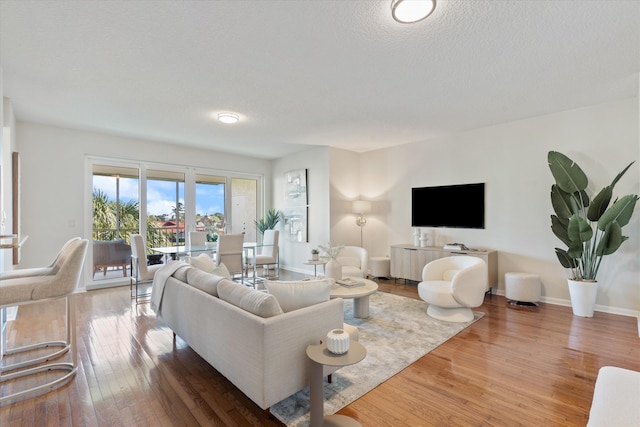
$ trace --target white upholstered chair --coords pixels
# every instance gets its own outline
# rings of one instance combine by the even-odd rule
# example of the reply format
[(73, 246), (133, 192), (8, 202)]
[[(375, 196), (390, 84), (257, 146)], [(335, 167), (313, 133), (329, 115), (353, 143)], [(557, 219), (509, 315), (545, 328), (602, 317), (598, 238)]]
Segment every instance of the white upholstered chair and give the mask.
[(247, 261), (247, 265), (253, 268), (253, 281), (255, 286), (257, 275), (257, 268), (263, 267), (268, 269), (273, 266), (275, 271), (275, 279), (279, 278), (279, 248), (278, 244), (279, 234), (279, 230), (264, 230), (262, 244), (254, 250), (253, 254)]
[(487, 265), (485, 261), (477, 257), (460, 255), (442, 258), (430, 262), (423, 268), (422, 281), (418, 285), (418, 293), (421, 299), (428, 303), (427, 314), (436, 319), (453, 322), (466, 322), (474, 319), (472, 308), (480, 306), (483, 302), (488, 280)]
[(149, 294), (140, 295), (138, 289), (139, 284), (153, 281), (156, 272), (165, 265), (163, 264), (148, 265), (147, 260), (147, 252), (146, 245), (141, 234), (131, 234), (130, 239), (133, 265), (132, 280), (133, 280), (132, 284), (135, 284), (135, 292), (132, 288), (132, 296), (138, 303), (140, 297), (149, 297)]
[(367, 250), (361, 247), (353, 246), (345, 246), (336, 259), (342, 265), (342, 274), (343, 278), (348, 277), (359, 277), (366, 278), (368, 271), (368, 266), (369, 258)]
[[(15, 354), (29, 353), (33, 350), (59, 348), (58, 350), (44, 354), (40, 351), (39, 356), (14, 363), (7, 361), (0, 367), (0, 383), (53, 370), (67, 371), (63, 376), (39, 377), (46, 380), (45, 384), (35, 385), (30, 381), (30, 388), (0, 396), (0, 404), (11, 402), (53, 390), (68, 381), (75, 375), (78, 366), (75, 321), (74, 299), (68, 297), (77, 290), (89, 242), (85, 239), (73, 238), (65, 244), (52, 264), (46, 267), (13, 270), (0, 273), (0, 309), (15, 306), (64, 298), (66, 306), (66, 336), (64, 341), (48, 341), (16, 348), (6, 348), (3, 355), (10, 357)], [(67, 352), (71, 353), (72, 362), (44, 363), (58, 358)], [(2, 341), (6, 343), (6, 327), (2, 332)]]
[(238, 272), (241, 276), (241, 281), (244, 282), (244, 251), (243, 247), (244, 239), (244, 234), (240, 233), (234, 234), (223, 234), (218, 237), (217, 251), (216, 256), (216, 265), (224, 264), (233, 278)]

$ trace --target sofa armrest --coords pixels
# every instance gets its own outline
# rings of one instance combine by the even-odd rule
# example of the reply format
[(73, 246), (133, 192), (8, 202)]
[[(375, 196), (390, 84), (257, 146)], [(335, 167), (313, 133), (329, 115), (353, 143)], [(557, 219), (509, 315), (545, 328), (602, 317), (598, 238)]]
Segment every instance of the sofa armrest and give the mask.
[(637, 405), (640, 401), (640, 372), (609, 366), (603, 366), (599, 371), (596, 381), (587, 427), (632, 426), (640, 426), (640, 409)]

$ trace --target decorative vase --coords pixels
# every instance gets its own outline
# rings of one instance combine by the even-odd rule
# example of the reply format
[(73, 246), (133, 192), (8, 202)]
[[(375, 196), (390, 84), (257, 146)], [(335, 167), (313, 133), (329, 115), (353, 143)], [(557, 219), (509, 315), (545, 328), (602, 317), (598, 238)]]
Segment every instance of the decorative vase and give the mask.
[(414, 240), (414, 246), (418, 247), (420, 244), (420, 240), (421, 232), (419, 228), (414, 228), (413, 236)]
[(428, 243), (428, 240), (426, 232), (423, 232), (420, 237), (419, 239), (420, 247), (427, 247)]
[(348, 352), (350, 344), (349, 334), (341, 329), (334, 329), (327, 334), (327, 348), (331, 353), (336, 354), (343, 354)]
[(331, 258), (325, 266), (325, 274), (327, 278), (331, 278), (337, 281), (342, 279), (342, 266), (336, 259)]
[(569, 278), (568, 283), (569, 290), (573, 313), (575, 316), (586, 317), (593, 317), (597, 293), (597, 281), (586, 281), (570, 280)]

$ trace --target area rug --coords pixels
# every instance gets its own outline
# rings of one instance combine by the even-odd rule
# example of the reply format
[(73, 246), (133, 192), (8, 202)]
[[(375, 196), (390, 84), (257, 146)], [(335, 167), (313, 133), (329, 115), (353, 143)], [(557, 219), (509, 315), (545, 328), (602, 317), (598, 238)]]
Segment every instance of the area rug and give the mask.
[[(474, 320), (466, 323), (453, 323), (436, 320), (426, 315), (426, 302), (382, 292), (376, 292), (370, 296), (370, 317), (366, 319), (353, 318), (353, 300), (345, 300), (345, 323), (357, 326), (359, 330), (359, 342), (367, 349), (367, 355), (364, 360), (354, 365), (344, 367), (334, 373), (332, 383), (324, 385), (324, 410), (326, 415), (335, 413), (405, 368), (482, 317), (482, 313), (474, 312)], [(295, 427), (309, 425), (309, 389), (308, 387), (271, 407), (271, 413), (288, 426)]]

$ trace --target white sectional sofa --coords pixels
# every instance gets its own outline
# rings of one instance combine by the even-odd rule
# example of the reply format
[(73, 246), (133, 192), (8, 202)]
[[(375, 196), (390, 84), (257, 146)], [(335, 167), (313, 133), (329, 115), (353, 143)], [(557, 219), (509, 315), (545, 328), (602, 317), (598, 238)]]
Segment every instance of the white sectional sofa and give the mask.
[(265, 409), (306, 387), (309, 380), (309, 361), (306, 355), (306, 347), (311, 344), (317, 344), (330, 330), (343, 327), (343, 303), (342, 299), (328, 300), (283, 313), (273, 295), (258, 291), (186, 265), (176, 268), (175, 263), (171, 263), (157, 273), (153, 287), (152, 306), (161, 320), (202, 357), (260, 407)]

